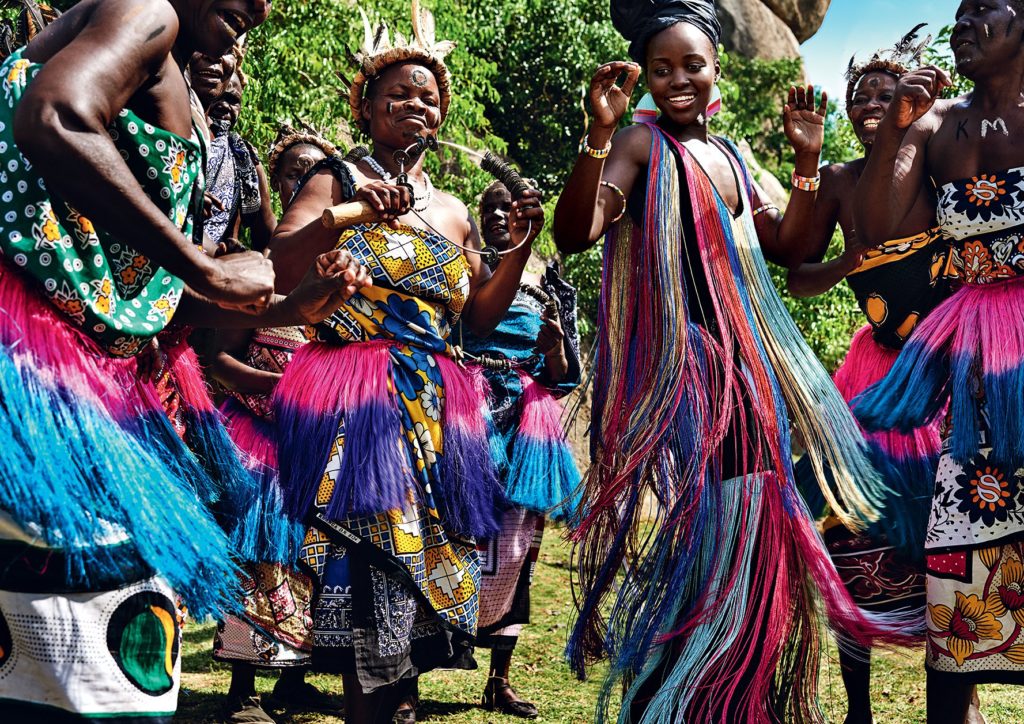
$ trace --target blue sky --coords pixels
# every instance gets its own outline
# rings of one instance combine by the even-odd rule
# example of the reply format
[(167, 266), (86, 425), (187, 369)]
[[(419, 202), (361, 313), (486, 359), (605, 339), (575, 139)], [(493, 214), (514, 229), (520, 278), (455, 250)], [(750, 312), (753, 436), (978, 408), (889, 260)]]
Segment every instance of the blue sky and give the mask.
[(841, 105), (846, 86), (843, 76), (851, 56), (856, 54), (859, 59), (869, 56), (877, 49), (891, 46), (916, 24), (923, 22), (930, 23), (922, 32), (936, 34), (943, 25), (951, 24), (960, 0), (833, 0), (824, 21), (817, 34), (801, 46), (809, 82), (825, 88)]

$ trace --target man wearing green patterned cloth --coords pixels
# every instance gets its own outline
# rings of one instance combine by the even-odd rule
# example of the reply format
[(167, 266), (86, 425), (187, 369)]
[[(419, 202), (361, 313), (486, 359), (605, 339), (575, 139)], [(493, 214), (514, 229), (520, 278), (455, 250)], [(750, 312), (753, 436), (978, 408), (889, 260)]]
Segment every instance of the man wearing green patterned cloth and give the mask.
[(189, 89), (181, 71), (195, 50), (219, 56), (241, 35), (267, 18), (268, 0), (82, 0), (0, 65), (0, 428), (6, 448), (0, 464), (0, 708), (6, 720), (62, 721), (101, 717), (112, 722), (171, 721), (177, 704), (181, 623), (186, 609), (199, 616), (221, 612), (238, 600), (230, 548), (243, 527), (233, 504), (246, 497), (252, 483), (223, 431), (185, 337), (189, 323), (230, 327), (282, 326), (320, 321), (368, 281), (366, 272), (342, 251), (320, 256), (298, 289), (286, 298), (273, 295), (274, 269), (261, 254), (245, 253), (214, 259), (201, 253), (204, 148), (192, 125)]

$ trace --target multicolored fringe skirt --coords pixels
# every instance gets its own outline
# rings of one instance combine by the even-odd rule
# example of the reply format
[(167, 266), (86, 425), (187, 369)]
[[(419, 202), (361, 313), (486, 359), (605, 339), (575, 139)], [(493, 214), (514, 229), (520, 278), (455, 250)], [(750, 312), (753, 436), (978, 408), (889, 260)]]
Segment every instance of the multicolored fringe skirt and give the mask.
[(892, 428), (904, 430), (941, 416), (945, 398), (950, 400), (925, 544), (927, 572), (927, 665), (932, 672), (948, 673), (967, 683), (1024, 683), (1024, 530), (1024, 479), (1020, 476), (1024, 448), (1024, 326), (1019, 312), (1024, 302), (1024, 278), (994, 283), (965, 285), (920, 324), (889, 375), (854, 404), (857, 415), (869, 429)]
[[(923, 549), (925, 532), (941, 445), (938, 425), (932, 423), (907, 434), (891, 431), (867, 433), (873, 462), (894, 494), (888, 500), (889, 506), (867, 532), (855, 533), (848, 530), (832, 515), (825, 521), (824, 536), (829, 552), (842, 580), (858, 605), (871, 610), (893, 610), (909, 607), (924, 613), (924, 580)], [(854, 335), (849, 352), (834, 376), (837, 387), (846, 401), (851, 402), (867, 388), (883, 379), (897, 359), (899, 352), (876, 343), (872, 326), (866, 325)]]
[(219, 623), (212, 653), (215, 659), (270, 668), (308, 665), (312, 643), (312, 610), (313, 584), (308, 576), (292, 567), (297, 558), (304, 529), (284, 515), (282, 494), (278, 483), (277, 442), (273, 435), (272, 423), (254, 415), (252, 410), (229, 398), (222, 407), (229, 432), (242, 453), (243, 460), (261, 483), (244, 515), (253, 522), (243, 529), (249, 532), (248, 538), (237, 541), (236, 549), (248, 554), (241, 566), (242, 613), (226, 615)]
[(9, 632), (0, 665), (19, 674), (0, 676), (0, 700), (23, 701), (94, 716), (169, 717), (176, 706), (178, 642), (175, 608), (176, 596), (199, 618), (237, 606), (236, 572), (227, 536), (206, 507), (219, 511), (220, 523), (230, 530), (236, 524), (228, 512), (252, 485), (211, 404), (194, 354), (182, 338), (165, 332), (138, 357), (120, 359), (106, 356), (4, 262), (0, 264), (0, 412), (0, 428), (6, 442), (0, 470), (0, 515), (6, 566), (0, 579), (0, 632)]
[(277, 419), (281, 435), (281, 480), (291, 509), (311, 522), (299, 558), (318, 583), (313, 636), (313, 664), (316, 669), (356, 673), (364, 690), (370, 691), (435, 668), (466, 665), (478, 613), (479, 567), (474, 536), (497, 532), (496, 512), (504, 503), (490, 459), (481, 401), (465, 372), (445, 356), (413, 345), (380, 340), (339, 346), (313, 342), (297, 352), (275, 393)]

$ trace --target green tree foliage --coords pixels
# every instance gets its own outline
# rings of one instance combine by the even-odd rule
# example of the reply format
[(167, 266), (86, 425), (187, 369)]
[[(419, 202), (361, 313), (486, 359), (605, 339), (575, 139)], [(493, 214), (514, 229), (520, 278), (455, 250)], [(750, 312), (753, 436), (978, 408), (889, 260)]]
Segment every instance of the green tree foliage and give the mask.
[[(361, 45), (364, 30), (358, 7), (365, 9), (374, 28), (380, 18), (387, 22), (393, 35), (412, 36), (409, 0), (376, 0), (359, 4), (327, 0), (306, 0), (302, 2), (275, 3), (271, 19), (250, 34), (243, 68), (249, 78), (239, 130), (260, 149), (268, 148), (281, 121), (308, 122), (342, 143), (366, 142), (351, 122), (346, 84), (340, 77), (352, 79), (357, 67), (351, 54)], [(460, 47), (448, 58), (453, 78), (453, 101), (444, 129), (443, 138), (469, 147), (506, 151), (506, 143), (494, 133), (486, 111), (498, 98), (492, 82), (498, 70), (496, 61), (471, 52), (480, 29), (472, 16), (476, 4), (458, 2), (435, 8), (438, 38), (454, 40)], [(427, 160), (437, 185), (471, 202), (488, 182), (488, 176), (474, 166), (470, 158), (458, 152), (447, 150)]]
[[(583, 101), (593, 70), (604, 61), (626, 58), (626, 44), (609, 23), (606, 0), (507, 0), (490, 4), (461, 0), (424, 2), (436, 15), (438, 38), (455, 40), (459, 46), (449, 59), (453, 77), (453, 104), (441, 137), (475, 149), (488, 149), (507, 155), (546, 192), (549, 217), (574, 159), (584, 128)], [(275, 3), (270, 20), (250, 34), (244, 68), (248, 78), (240, 131), (262, 151), (268, 149), (280, 121), (311, 123), (345, 145), (365, 141), (351, 125), (344, 84), (337, 74), (351, 78), (356, 68), (351, 53), (362, 41), (363, 27), (358, 8), (363, 7), (373, 24), (384, 17), (394, 32), (410, 35), (410, 0), (305, 0)], [(787, 185), (793, 158), (782, 131), (781, 110), (787, 88), (801, 77), (799, 61), (758, 61), (723, 52), (723, 111), (711, 122), (714, 133), (748, 142), (763, 166)], [(840, 360), (861, 317), (845, 284), (815, 300), (795, 299), (784, 294), (784, 272), (774, 269), (777, 283), (795, 320), (825, 364), (832, 368)], [(473, 205), (489, 179), (465, 154), (445, 148), (427, 161), (436, 184)], [(600, 247), (564, 260), (567, 274), (580, 290), (581, 325), (585, 333), (593, 332), (601, 274)], [(837, 98), (830, 102), (823, 159), (830, 163), (848, 161), (862, 152)], [(941, 30), (925, 60), (952, 70), (948, 27)], [(549, 257), (555, 253), (548, 226), (535, 249)], [(958, 76), (951, 94), (964, 92), (970, 85)], [(837, 234), (829, 254), (841, 251), (841, 239)], [(73, 0), (58, 0), (53, 4), (66, 10)]]

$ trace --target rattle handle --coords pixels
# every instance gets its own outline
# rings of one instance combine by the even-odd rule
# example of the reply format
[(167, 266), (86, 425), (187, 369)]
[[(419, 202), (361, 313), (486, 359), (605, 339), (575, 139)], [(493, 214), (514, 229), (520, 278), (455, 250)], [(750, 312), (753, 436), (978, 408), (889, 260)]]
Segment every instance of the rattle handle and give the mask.
[(353, 226), (358, 224), (367, 223), (379, 220), (378, 212), (366, 201), (347, 202), (325, 209), (322, 216), (322, 223), (326, 228), (335, 229)]

